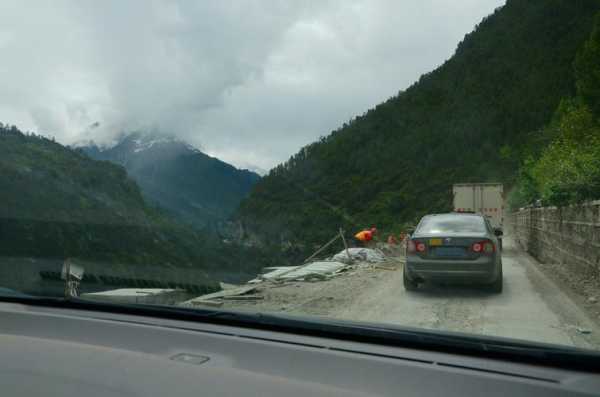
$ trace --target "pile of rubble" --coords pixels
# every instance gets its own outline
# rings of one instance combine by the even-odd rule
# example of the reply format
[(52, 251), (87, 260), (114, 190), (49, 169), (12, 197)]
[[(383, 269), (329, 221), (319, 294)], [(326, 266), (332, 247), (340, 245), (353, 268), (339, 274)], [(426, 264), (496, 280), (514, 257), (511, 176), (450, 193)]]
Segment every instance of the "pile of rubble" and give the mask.
[(331, 260), (342, 262), (348, 264), (357, 261), (369, 263), (374, 263), (383, 262), (385, 258), (384, 254), (379, 250), (372, 249), (366, 248), (349, 248), (348, 250), (344, 250), (333, 256)]
[(221, 306), (224, 300), (255, 300), (262, 299), (261, 295), (251, 294), (257, 290), (256, 286), (247, 285), (245, 286), (230, 286), (225, 288), (221, 291), (204, 295), (179, 303), (180, 306), (192, 307), (199, 306)]
[(318, 261), (299, 266), (290, 266), (270, 268), (266, 268), (267, 273), (262, 274), (254, 280), (249, 281), (249, 283), (259, 283), (265, 281), (283, 282), (284, 281), (316, 281), (330, 278), (336, 274), (342, 272), (347, 265), (343, 263), (335, 261)]
[(311, 282), (328, 280), (358, 267), (374, 266), (384, 268), (382, 263), (387, 259), (380, 250), (367, 248), (348, 248), (325, 260), (311, 262), (298, 266), (286, 266), (265, 268), (263, 273), (243, 286), (222, 285), (223, 290), (215, 293), (204, 295), (179, 304), (185, 306), (221, 306), (225, 300), (257, 300), (264, 299), (259, 293), (259, 286), (266, 288), (270, 286), (299, 281)]
[(299, 266), (292, 266), (269, 268), (263, 269), (267, 271), (248, 283), (259, 283), (265, 281), (277, 282), (292, 281), (316, 281), (329, 279), (348, 270), (354, 266), (363, 266), (363, 265), (383, 262), (387, 259), (384, 254), (378, 250), (366, 248), (349, 248), (338, 253), (332, 257), (325, 260), (312, 262)]

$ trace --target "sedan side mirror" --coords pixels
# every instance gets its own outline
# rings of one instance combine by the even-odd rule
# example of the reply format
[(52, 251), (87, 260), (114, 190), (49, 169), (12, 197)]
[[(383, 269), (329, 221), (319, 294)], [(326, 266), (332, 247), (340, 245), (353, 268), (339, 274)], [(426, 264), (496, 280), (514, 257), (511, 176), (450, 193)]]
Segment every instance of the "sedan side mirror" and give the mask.
[(494, 228), (494, 232), (495, 236), (499, 236), (497, 237), (503, 236), (503, 230), (500, 228)]

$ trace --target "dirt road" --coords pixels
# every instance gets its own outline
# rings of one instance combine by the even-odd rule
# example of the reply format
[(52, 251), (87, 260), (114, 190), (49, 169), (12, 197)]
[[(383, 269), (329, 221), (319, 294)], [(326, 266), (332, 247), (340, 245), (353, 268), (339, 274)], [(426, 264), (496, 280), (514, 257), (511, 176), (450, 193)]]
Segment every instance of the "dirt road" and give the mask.
[(516, 247), (511, 238), (505, 238), (503, 254), (504, 289), (503, 294), (494, 294), (478, 288), (426, 286), (414, 292), (405, 291), (402, 284), (402, 264), (396, 263), (393, 270), (384, 270), (365, 267), (325, 282), (307, 283), (293, 283), (275, 288), (264, 288), (261, 292), (266, 299), (258, 302), (227, 303), (225, 308), (258, 311), (274, 311), (295, 314), (319, 315), (344, 319), (385, 323), (490, 335), (600, 349), (600, 326), (585, 313), (553, 282), (539, 270), (533, 259)]

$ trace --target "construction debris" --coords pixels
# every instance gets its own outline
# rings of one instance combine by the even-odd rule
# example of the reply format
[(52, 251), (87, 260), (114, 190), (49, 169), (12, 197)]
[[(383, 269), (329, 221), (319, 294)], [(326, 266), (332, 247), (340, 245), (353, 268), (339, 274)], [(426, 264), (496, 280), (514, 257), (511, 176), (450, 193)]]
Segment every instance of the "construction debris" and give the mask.
[(217, 292), (200, 296), (198, 299), (210, 299), (221, 298), (225, 296), (229, 296), (242, 295), (252, 291), (256, 290), (256, 286), (241, 286), (236, 288), (227, 289)]
[[(345, 263), (348, 263), (354, 260), (364, 262), (373, 263), (382, 262), (385, 260), (385, 256), (378, 250), (367, 248), (349, 248), (348, 250), (344, 250), (333, 256), (332, 260)], [(348, 256), (349, 253), (350, 259)]]
[(376, 265), (372, 267), (375, 269), (381, 270), (385, 270), (394, 271), (399, 269), (396, 267), (386, 266)]
[(81, 298), (86, 299), (109, 302), (145, 304), (172, 304), (176, 302), (184, 296), (186, 291), (174, 289), (165, 289), (149, 288), (145, 289), (125, 288), (123, 289), (119, 289), (97, 292), (81, 294)]
[(199, 306), (219, 307), (223, 306), (224, 301), (210, 300), (204, 300), (196, 298), (194, 299), (183, 302), (182, 302), (178, 305), (190, 307)]
[[(251, 286), (247, 285), (239, 287), (227, 289), (214, 293), (203, 295), (180, 303), (180, 305), (187, 306), (207, 305), (207, 302), (216, 299), (228, 297), (243, 295), (256, 290), (256, 286)], [(209, 306), (213, 306), (212, 304), (208, 304)]]
[(279, 267), (267, 273), (261, 275), (256, 279), (249, 282), (250, 283), (256, 283), (264, 280), (273, 281), (286, 281), (303, 280), (305, 281), (317, 279), (326, 279), (347, 266), (344, 263), (331, 261), (318, 261), (299, 266)]
[(264, 296), (260, 295), (234, 295), (230, 296), (223, 296), (222, 299), (225, 300), (260, 300), (264, 299)]
[(219, 284), (222, 290), (228, 290), (237, 288), (241, 287), (240, 285), (230, 284), (222, 282), (219, 282)]
[[(329, 241), (317, 249), (311, 256), (306, 259), (302, 265), (298, 266), (274, 267), (266, 268), (264, 273), (255, 279), (248, 282), (248, 284), (255, 284), (267, 280), (277, 283), (285, 281), (320, 281), (330, 279), (344, 270), (349, 265), (353, 263), (354, 257), (349, 249), (344, 235), (344, 231), (340, 228), (337, 234)], [(319, 254), (323, 252), (338, 239), (342, 240), (344, 247), (345, 261), (334, 260), (322, 261), (313, 261)], [(364, 255), (373, 259), (375, 255)], [(380, 252), (382, 258), (384, 257)]]
[[(220, 306), (226, 301), (257, 301), (265, 299), (262, 294), (252, 293), (258, 290), (257, 284), (268, 282), (266, 286), (261, 288), (264, 294), (265, 288), (280, 286), (287, 282), (298, 281), (308, 282), (329, 280), (343, 274), (354, 274), (358, 266), (362, 267), (366, 264), (370, 269), (397, 270), (388, 263), (381, 263), (386, 260), (386, 256), (380, 249), (364, 248), (348, 248), (343, 231), (340, 229), (338, 234), (305, 260), (301, 266), (284, 266), (270, 267), (263, 269), (263, 273), (243, 286), (220, 283), (222, 291), (205, 295), (180, 303), (184, 306)], [(338, 239), (342, 240), (345, 249), (329, 260), (313, 261), (315, 257), (321, 253)]]

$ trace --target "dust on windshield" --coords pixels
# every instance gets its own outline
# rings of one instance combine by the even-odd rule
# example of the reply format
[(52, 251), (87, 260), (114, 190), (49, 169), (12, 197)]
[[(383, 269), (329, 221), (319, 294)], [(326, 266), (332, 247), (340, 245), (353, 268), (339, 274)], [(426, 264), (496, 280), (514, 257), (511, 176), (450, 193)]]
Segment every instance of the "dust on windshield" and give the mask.
[(600, 6), (596, 0), (535, 2), (493, 0), (433, 6), (423, 1), (292, 2), (288, 4), (167, 1), (128, 3), (62, 1), (50, 6), (29, 7), (25, 2), (4, 2), (0, 7), (0, 216), (0, 296), (46, 296), (118, 303), (171, 305), (191, 310), (206, 309), (276, 313), (493, 336), (595, 350), (600, 347), (600, 287), (598, 224), (600, 185)]

